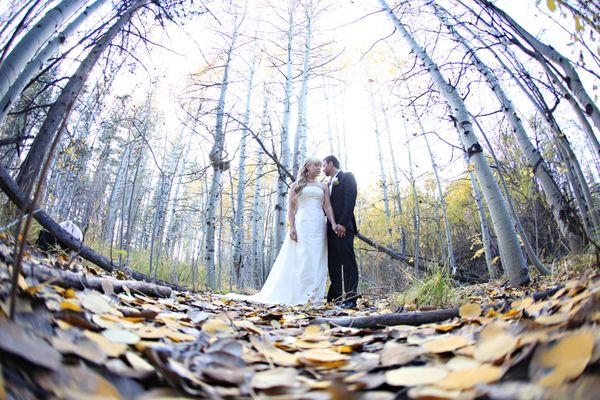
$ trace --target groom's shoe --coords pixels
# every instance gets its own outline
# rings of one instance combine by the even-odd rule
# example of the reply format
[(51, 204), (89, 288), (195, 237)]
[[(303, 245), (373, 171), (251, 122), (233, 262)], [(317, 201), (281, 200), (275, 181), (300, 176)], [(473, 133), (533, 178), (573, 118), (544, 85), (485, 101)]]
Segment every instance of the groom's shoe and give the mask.
[(341, 307), (345, 309), (352, 309), (357, 308), (357, 304), (356, 300), (347, 300), (341, 304)]

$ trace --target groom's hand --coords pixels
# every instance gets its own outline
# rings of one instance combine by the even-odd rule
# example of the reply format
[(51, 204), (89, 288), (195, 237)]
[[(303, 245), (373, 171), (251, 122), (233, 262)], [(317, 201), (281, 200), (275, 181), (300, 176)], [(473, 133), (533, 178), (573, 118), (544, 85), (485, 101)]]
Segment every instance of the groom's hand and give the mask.
[(346, 229), (345, 226), (338, 224), (336, 234), (337, 232), (338, 237), (342, 238), (344, 237), (346, 233)]

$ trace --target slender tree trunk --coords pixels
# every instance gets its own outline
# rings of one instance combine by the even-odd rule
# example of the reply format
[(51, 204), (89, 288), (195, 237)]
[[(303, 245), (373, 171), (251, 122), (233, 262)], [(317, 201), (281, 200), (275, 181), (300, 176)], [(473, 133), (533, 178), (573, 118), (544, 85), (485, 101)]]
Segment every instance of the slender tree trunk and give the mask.
[[(391, 137), (392, 135), (388, 120), (387, 111), (384, 107), (382, 100), (382, 107), (381, 107), (386, 130), (388, 147), (392, 165), (392, 172), (393, 180), (392, 184), (394, 196), (395, 211), (396, 211), (394, 216), (396, 219), (401, 218), (403, 213), (402, 202), (402, 195), (400, 187), (400, 182), (398, 168), (394, 152), (394, 148)], [(406, 231), (404, 226), (399, 222), (400, 236), (401, 234), (400, 243), (401, 254), (406, 254)]]
[[(39, 51), (32, 60), (27, 63), (24, 69), (11, 84), (0, 101), (0, 124), (2, 124), (12, 105), (35, 74), (41, 70), (48, 59), (54, 55), (62, 43), (75, 33), (81, 24), (88, 19), (88, 17), (96, 12), (108, 0), (97, 0), (89, 6), (72, 21), (65, 29), (46, 44), (44, 48)], [(79, 1), (73, 3), (85, 3), (85, 1)]]
[(408, 157), (409, 171), (409, 178), (413, 194), (414, 202), (413, 227), (414, 233), (414, 244), (413, 248), (414, 268), (415, 277), (419, 275), (420, 251), (420, 214), (419, 199), (414, 176), (410, 138), (407, 126), (404, 122), (405, 137), (406, 141), (406, 149)]
[(298, 99), (298, 111), (296, 133), (294, 141), (293, 164), (293, 175), (296, 176), (302, 162), (306, 155), (306, 108), (308, 87), (309, 71), (309, 58), (311, 50), (312, 26), (313, 11), (312, 0), (310, 0), (307, 9), (306, 15), (307, 21), (305, 42), (303, 62), (302, 77), (301, 86)]
[[(442, 215), (444, 222), (446, 241), (447, 255), (451, 273), (453, 276), (456, 274), (457, 270), (453, 247), (453, 243), (451, 231), (447, 215), (447, 206), (439, 175), (438, 168), (434, 155), (429, 142), (428, 135), (423, 125), (415, 105), (413, 101), (412, 107), (415, 118), (418, 124), (425, 142), (429, 154), (438, 192)], [(410, 96), (410, 90), (407, 85), (408, 92)]]
[(38, 50), (46, 41), (62, 24), (67, 19), (86, 1), (84, 0), (62, 0), (57, 6), (46, 13), (23, 37), (6, 57), (2, 61), (0, 65), (0, 98), (4, 98), (10, 87), (15, 81), (27, 64)]
[(377, 146), (380, 170), (380, 183), (383, 194), (384, 208), (386, 219), (386, 227), (389, 235), (391, 235), (391, 214), (389, 202), (389, 196), (387, 184), (387, 178), (385, 169), (383, 153), (381, 143), (381, 135), (378, 122), (374, 96), (371, 86), (369, 88), (369, 93), (374, 124), (374, 132)]
[(481, 147), (473, 132), (469, 114), (463, 101), (455, 89), (442, 75), (437, 65), (416, 41), (392, 11), (384, 0), (379, 1), (402, 36), (425, 65), (440, 93), (445, 99), (450, 108), (453, 120), (463, 145), (467, 150), (470, 160), (474, 166), (479, 180), (482, 184), (483, 192), (492, 218), (492, 222), (497, 236), (501, 259), (511, 284), (516, 286), (526, 284), (529, 280), (524, 256), (518, 241), (517, 235), (500, 189)]
[(551, 211), (562, 235), (568, 240), (570, 249), (574, 251), (582, 250), (583, 238), (571, 229), (567, 219), (569, 206), (568, 201), (564, 197), (540, 153), (532, 144), (518, 115), (511, 101), (503, 89), (495, 74), (491, 70), (480, 58), (473, 47), (460, 35), (456, 29), (449, 21), (445, 10), (438, 5), (434, 6), (432, 1), (431, 4), (437, 16), (447, 28), (457, 42), (461, 44), (481, 74), (485, 79), (490, 89), (501, 105), (503, 113), (511, 125), (519, 146), (526, 160), (534, 175), (539, 181), (550, 206)]
[(225, 139), (225, 134), (223, 125), (225, 100), (229, 82), (229, 72), (231, 60), (237, 37), (239, 26), (234, 19), (234, 30), (232, 36), (232, 41), (228, 51), (222, 79), (219, 101), (217, 107), (216, 123), (214, 133), (214, 143), (209, 156), (213, 170), (213, 174), (208, 197), (206, 209), (206, 229), (205, 252), (206, 281), (208, 289), (215, 289), (216, 282), (215, 269), (215, 245), (216, 215), (216, 209), (221, 196), (221, 183), (223, 171), (229, 168), (229, 162), (223, 161), (223, 154)]
[(236, 283), (240, 281), (240, 273), (243, 268), (243, 256), (242, 251), (244, 239), (244, 212), (246, 176), (245, 177), (246, 161), (246, 144), (248, 132), (248, 125), (250, 121), (251, 98), (253, 86), (253, 81), (256, 64), (257, 56), (255, 47), (253, 59), (249, 73), (247, 90), (246, 95), (246, 106), (243, 120), (242, 135), (240, 145), (238, 171), (238, 179), (236, 193), (236, 209), (234, 221), (234, 240), (232, 260), (233, 262), (233, 273)]
[[(479, 217), (482, 235), (482, 241), (487, 269), (490, 280), (497, 279), (501, 277), (501, 272), (494, 266), (491, 242), (491, 237), (488, 223), (484, 207), (482, 193), (472, 170), (469, 170), (469, 177), (473, 192), (474, 198), (475, 199), (477, 212)], [(465, 152), (465, 160), (468, 167), (468, 159)]]
[(17, 180), (18, 184), (27, 192), (32, 185), (36, 178), (51, 142), (55, 135), (60, 134), (58, 129), (62, 121), (67, 118), (90, 73), (101, 55), (121, 30), (130, 20), (133, 15), (146, 0), (138, 0), (129, 7), (98, 41), (81, 63), (62, 91), (58, 98), (49, 110), (47, 116), (30, 149), (25, 160), (21, 166)]
[(492, 11), (510, 25), (515, 32), (533, 48), (536, 52), (540, 53), (543, 57), (535, 57), (541, 63), (547, 63), (546, 58), (562, 69), (565, 75), (565, 84), (569, 89), (571, 93), (579, 102), (587, 115), (593, 122), (597, 129), (600, 130), (600, 111), (586, 91), (576, 70), (569, 60), (552, 47), (543, 43), (528, 32), (506, 13), (487, 0), (477, 0), (483, 7)]
[[(291, 109), (292, 83), (293, 76), (292, 73), (292, 48), (294, 32), (294, 12), (295, 4), (291, 2), (289, 8), (289, 27), (287, 35), (288, 40), (287, 45), (286, 78), (284, 103), (283, 124), (281, 134), (281, 153), (280, 160), (281, 164), (285, 169), (289, 170), (290, 164), (290, 156), (289, 137)], [(286, 230), (287, 199), (288, 188), (284, 172), (280, 170), (277, 186), (277, 200), (275, 208), (275, 227), (274, 248), (275, 252), (278, 252), (285, 238)]]

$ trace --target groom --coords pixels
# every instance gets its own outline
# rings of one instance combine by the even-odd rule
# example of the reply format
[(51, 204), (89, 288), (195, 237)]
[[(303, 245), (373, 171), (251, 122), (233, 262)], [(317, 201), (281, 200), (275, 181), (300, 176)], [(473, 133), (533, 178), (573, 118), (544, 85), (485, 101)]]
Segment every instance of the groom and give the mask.
[(338, 227), (335, 233), (329, 222), (327, 231), (328, 249), (328, 270), (331, 283), (327, 296), (327, 302), (341, 303), (342, 308), (355, 308), (357, 300), (357, 290), (359, 277), (353, 243), (354, 235), (358, 232), (354, 214), (357, 192), (357, 186), (353, 173), (341, 171), (338, 159), (332, 155), (323, 158), (322, 169), (325, 175), (330, 178), (328, 185), (330, 194), (331, 204)]

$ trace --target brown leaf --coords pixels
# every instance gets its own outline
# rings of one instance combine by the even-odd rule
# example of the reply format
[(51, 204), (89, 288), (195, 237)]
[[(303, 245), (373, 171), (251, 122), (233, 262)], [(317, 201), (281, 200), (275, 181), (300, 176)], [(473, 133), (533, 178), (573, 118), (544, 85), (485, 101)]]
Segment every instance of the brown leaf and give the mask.
[(22, 327), (15, 323), (5, 319), (0, 319), (0, 349), (8, 353), (15, 355), (28, 361), (33, 364), (52, 370), (58, 370), (61, 366), (61, 356), (59, 352), (53, 348), (45, 341), (30, 330)]
[(381, 352), (381, 365), (384, 367), (407, 364), (423, 354), (423, 350), (421, 348), (414, 346), (410, 346), (396, 342), (387, 342)]

